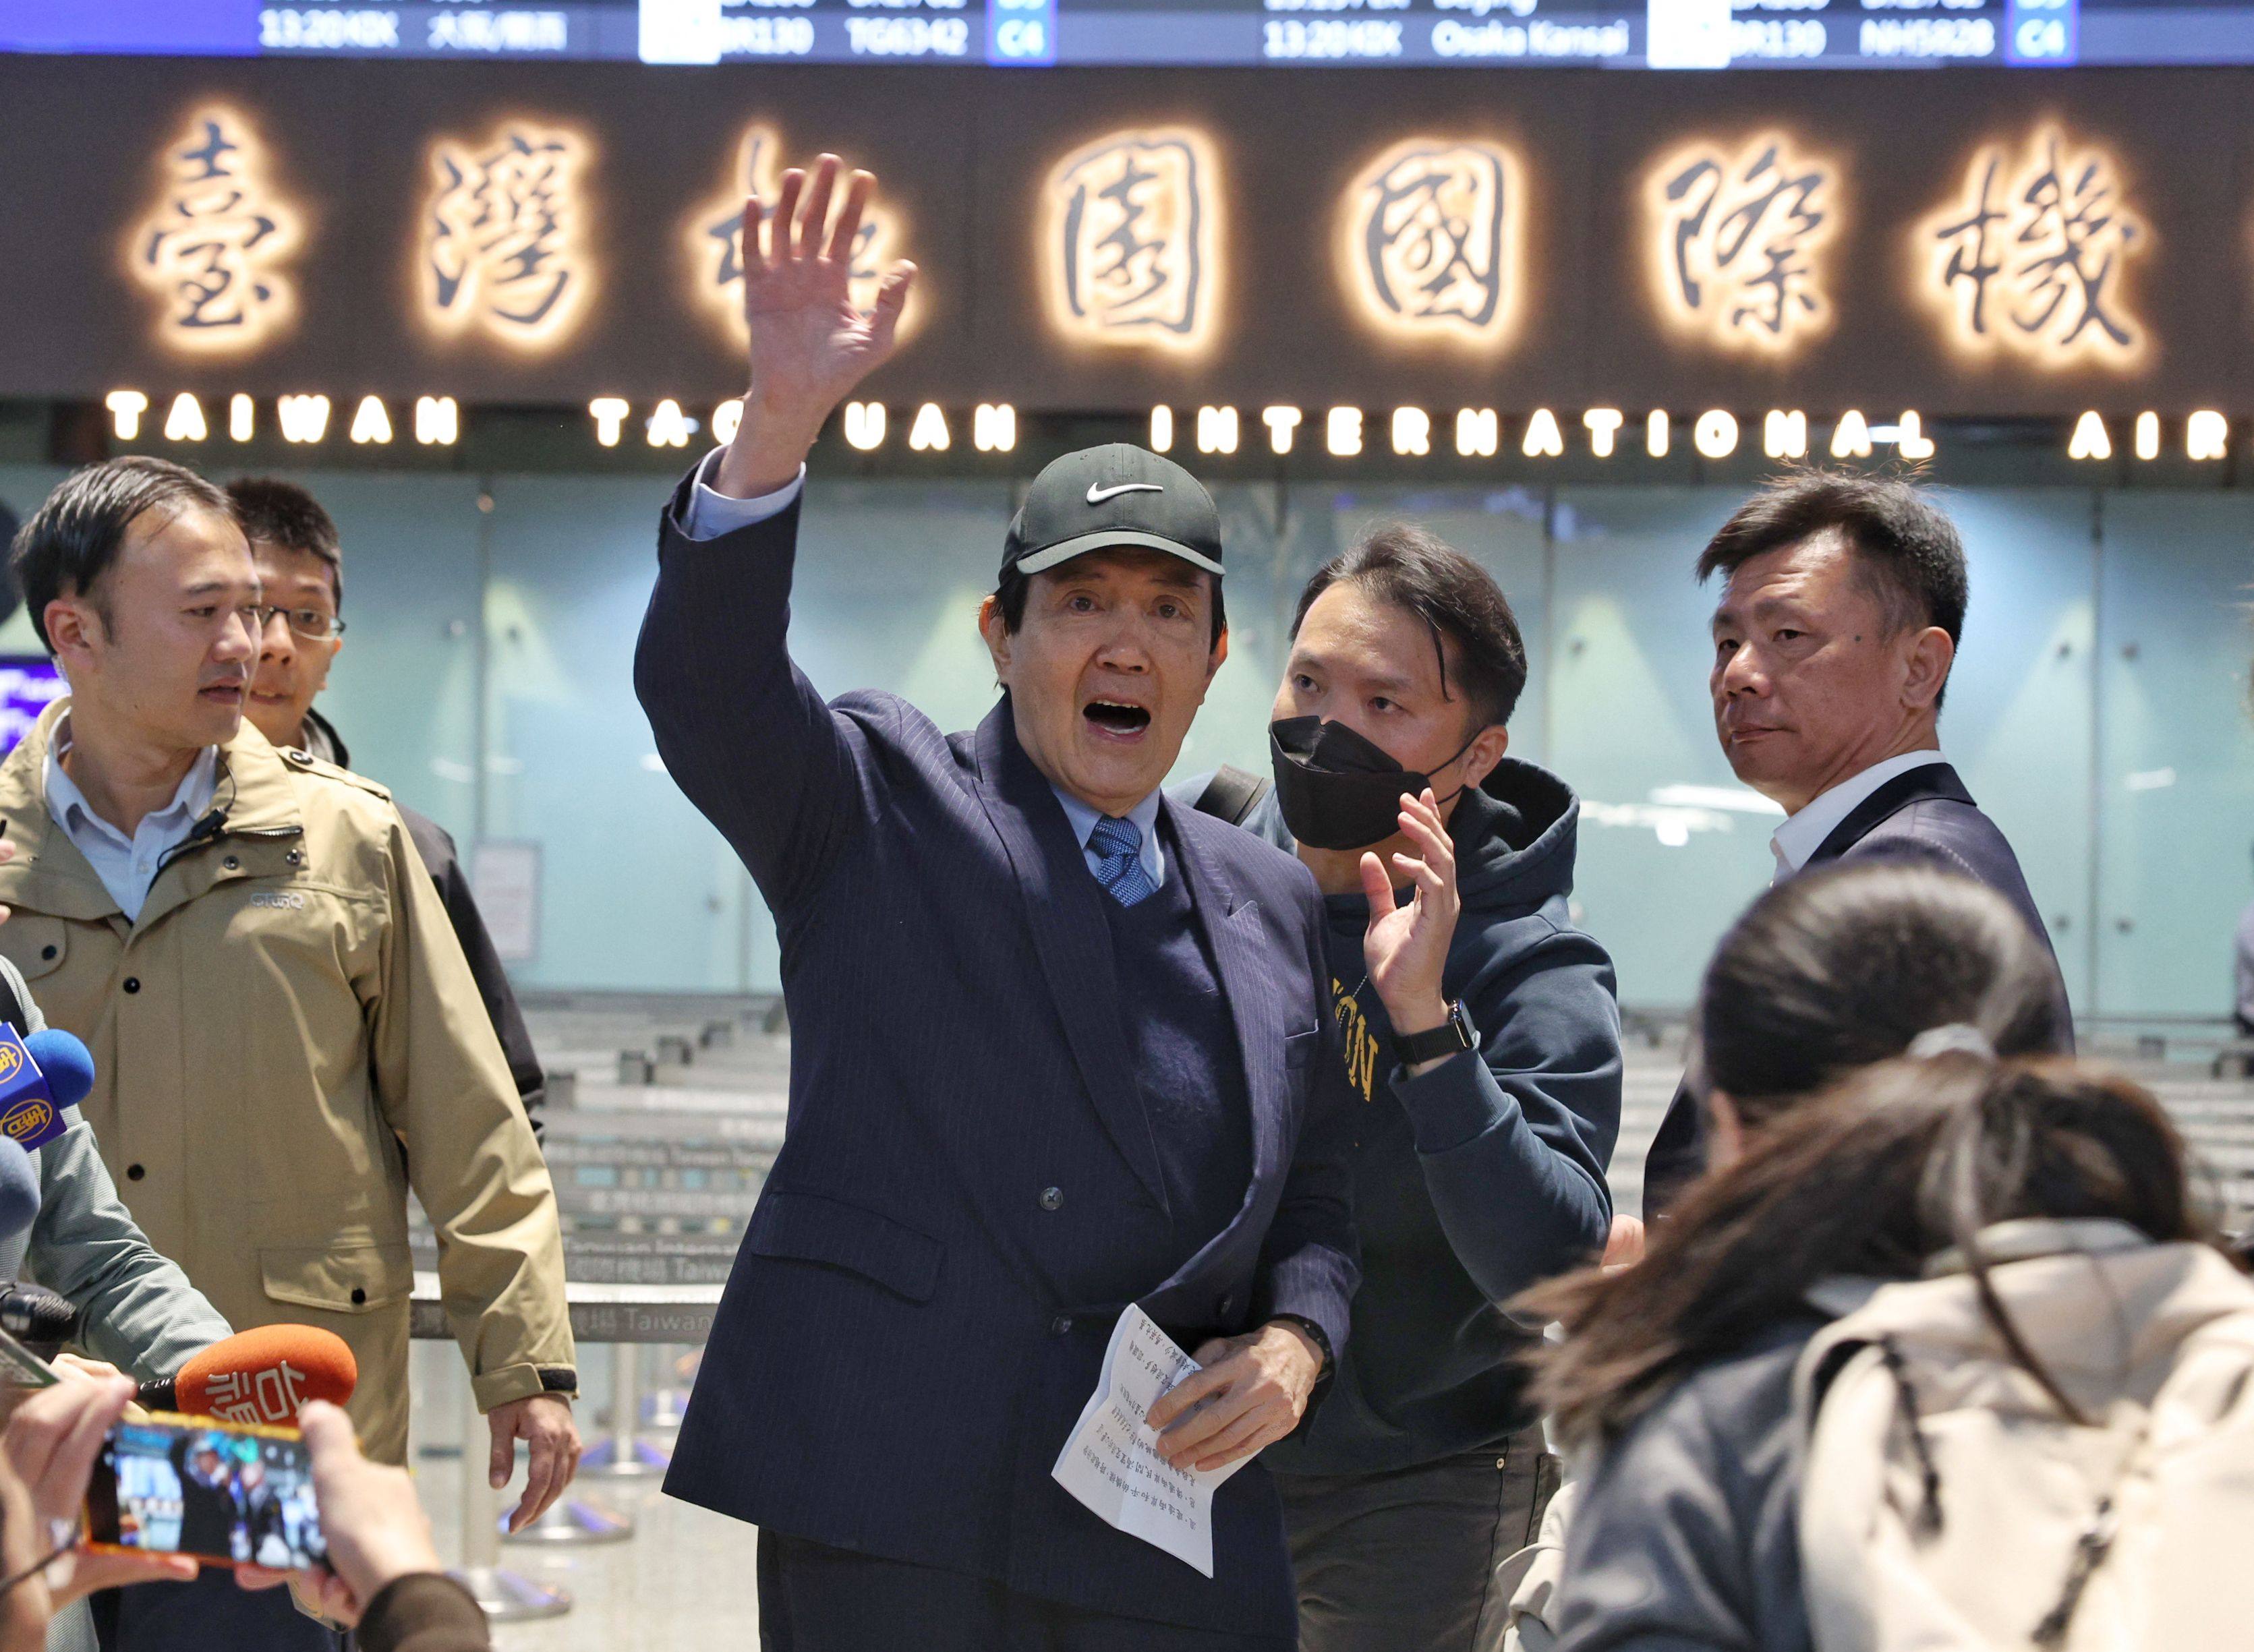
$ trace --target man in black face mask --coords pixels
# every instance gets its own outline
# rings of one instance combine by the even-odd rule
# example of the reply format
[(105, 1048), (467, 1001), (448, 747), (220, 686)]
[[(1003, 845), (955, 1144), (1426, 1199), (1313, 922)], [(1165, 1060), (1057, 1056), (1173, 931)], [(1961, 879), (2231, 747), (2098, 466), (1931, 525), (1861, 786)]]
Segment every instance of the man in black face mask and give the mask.
[(1334, 1004), (1358, 1109), (1353, 1166), (1365, 1271), (1332, 1392), (1305, 1428), (1265, 1455), (1282, 1490), (1299, 1596), (1302, 1652), (1452, 1652), (1500, 1644), (1508, 1590), (1493, 1587), (1495, 1564), (1532, 1540), (1556, 1474), (1515, 1357), (1539, 1336), (1497, 1306), (1542, 1278), (1598, 1257), (1612, 1214), (1605, 1175), (1620, 1116), (1621, 1068), (1613, 973), (1606, 953), (1568, 917), (1578, 801), (1555, 775), (1507, 755), (1507, 720), (1527, 677), (1523, 643), (1504, 594), (1474, 562), (1418, 528), (1390, 526), (1323, 567), (1301, 594), (1271, 733), (1275, 789), (1255, 802), (1225, 779), (1186, 794), (1299, 855), (1325, 893)]

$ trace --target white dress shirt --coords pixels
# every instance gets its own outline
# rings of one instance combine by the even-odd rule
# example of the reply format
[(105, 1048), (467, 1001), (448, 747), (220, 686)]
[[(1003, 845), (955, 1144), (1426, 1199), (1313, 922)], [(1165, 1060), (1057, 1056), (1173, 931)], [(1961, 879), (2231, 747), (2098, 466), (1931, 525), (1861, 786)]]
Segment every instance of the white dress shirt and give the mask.
[(802, 464), (792, 480), (772, 493), (750, 499), (741, 499), (719, 494), (707, 484), (723, 449), (717, 448), (698, 465), (686, 509), (676, 524), (685, 536), (693, 541), (709, 540), (769, 520), (788, 508), (802, 493), (806, 472)]
[[(775, 492), (746, 500), (718, 494), (706, 484), (721, 451), (717, 449), (699, 464), (686, 507), (676, 525), (690, 541), (707, 541), (773, 519), (799, 498), (806, 478), (803, 465), (792, 480)], [(1164, 886), (1164, 858), (1155, 829), (1161, 794), (1155, 789), (1124, 817), (1136, 824), (1142, 835), (1138, 858), (1154, 889)], [(1062, 806), (1091, 872), (1096, 872), (1102, 857), (1089, 849), (1089, 838), (1101, 816), (1099, 811), (1052, 784), (1052, 788)]]
[(130, 838), (96, 814), (60, 761), (72, 745), (68, 715), (57, 724), (42, 777), (46, 809), (60, 829), (81, 852), (128, 920), (136, 920), (167, 854), (186, 841), (209, 808), (215, 791), (218, 747), (207, 747), (199, 753), (168, 805), (143, 817)]
[(1938, 749), (1927, 749), (1897, 756), (1877, 764), (1825, 791), (1776, 828), (1771, 839), (1776, 870), (1773, 882), (1782, 882), (1799, 872), (1835, 830), (1863, 802), (1890, 780), (1913, 770), (1947, 760)]

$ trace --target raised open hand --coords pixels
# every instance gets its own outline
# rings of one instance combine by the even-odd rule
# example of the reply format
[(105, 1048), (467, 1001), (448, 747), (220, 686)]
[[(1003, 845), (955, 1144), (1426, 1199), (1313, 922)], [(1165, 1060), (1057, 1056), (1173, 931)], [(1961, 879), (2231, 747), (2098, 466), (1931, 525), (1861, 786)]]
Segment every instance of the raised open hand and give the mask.
[(853, 172), (838, 205), (839, 158), (824, 153), (810, 175), (795, 168), (785, 173), (772, 208), (755, 196), (746, 201), (741, 233), (745, 312), (750, 335), (750, 387), (745, 397), (743, 420), (714, 480), (719, 491), (744, 498), (775, 490), (790, 481), (830, 413), (859, 382), (891, 355), (915, 270), (904, 261), (886, 274), (874, 308), (865, 314), (854, 307), (850, 292), (852, 252), (876, 179), (868, 172)]
[[(1403, 796), (1398, 821), (1418, 855), (1395, 854), (1389, 870), (1374, 852), (1363, 854), (1359, 866), (1370, 912), (1363, 948), (1370, 984), (1376, 989), (1397, 1033), (1414, 1033), (1438, 1026), (1448, 1016), (1441, 985), (1448, 951), (1460, 908), (1452, 845), (1430, 788), (1418, 797)], [(1397, 906), (1392, 885), (1395, 876), (1405, 877), (1412, 886), (1410, 903)]]

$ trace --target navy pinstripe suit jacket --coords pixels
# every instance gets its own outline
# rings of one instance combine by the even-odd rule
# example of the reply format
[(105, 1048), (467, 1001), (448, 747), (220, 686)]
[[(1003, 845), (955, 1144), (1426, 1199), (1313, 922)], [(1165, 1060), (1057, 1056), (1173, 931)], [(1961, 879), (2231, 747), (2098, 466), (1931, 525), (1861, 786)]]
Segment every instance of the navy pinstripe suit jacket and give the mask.
[[(1850, 813), (1810, 857), (1803, 872), (1840, 861), (1909, 861), (1980, 882), (2006, 899), (2048, 948), (2051, 939), (2014, 853), (2000, 830), (1979, 808), (1952, 766), (1937, 761), (1911, 770), (1886, 783)], [(1662, 1214), (1706, 1167), (1706, 1114), (1685, 1085), (1679, 1086), (1647, 1157), (1642, 1208), (1647, 1218)], [(2058, 1023), (2063, 1054), (2073, 1050), (2072, 1021), (2062, 978), (2058, 985)]]
[(666, 1487), (671, 1494), (790, 1536), (995, 1578), (1023, 1592), (1108, 1613), (1239, 1633), (1290, 1635), (1297, 1620), (1278, 1498), (1257, 1464), (1227, 1483), (1216, 1500), (1214, 1579), (1099, 1522), (1050, 1480), (1050, 1469), (1093, 1386), (1116, 1315), (1133, 1300), (1182, 1340), (1251, 1327), (1280, 1311), (1308, 1317), (1343, 1348), (1356, 1274), (1342, 1138), (1346, 1099), (1330, 1018), (1320, 897), (1306, 868), (1250, 835), (1169, 802), (1162, 806), (1237, 1030), (1250, 1101), (1254, 1172), (1241, 1210), (1218, 1236), (1180, 1232), (1170, 1214), (1122, 1022), (1102, 895), (1052, 790), (1017, 743), (1007, 696), (973, 733), (946, 735), (898, 696), (859, 692), (825, 705), (786, 652), (797, 508), (712, 542), (690, 542), (664, 516), (656, 585), (637, 649), (636, 684), (670, 774), (739, 853), (776, 916), (793, 1041), (788, 1130), (732, 1273)]

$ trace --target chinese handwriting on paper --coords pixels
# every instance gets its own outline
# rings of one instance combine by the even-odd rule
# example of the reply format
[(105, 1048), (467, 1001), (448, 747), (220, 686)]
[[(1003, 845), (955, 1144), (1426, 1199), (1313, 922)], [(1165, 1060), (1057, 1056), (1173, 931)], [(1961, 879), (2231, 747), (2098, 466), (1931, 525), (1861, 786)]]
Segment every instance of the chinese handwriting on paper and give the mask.
[(1782, 354), (1829, 326), (1831, 309), (1824, 284), (1823, 251), (1837, 230), (1836, 179), (1830, 169), (1795, 154), (1782, 137), (1768, 136), (1731, 152), (1717, 145), (1699, 145), (1676, 154), (1653, 173), (1650, 190), (1656, 271), (1663, 310), (1678, 330), (1726, 346)]
[(294, 293), (284, 266), (301, 239), (297, 215), (274, 186), (260, 146), (246, 122), (230, 111), (217, 108), (198, 114), (166, 158), (166, 182), (159, 205), (136, 228), (130, 262), (136, 277), (164, 300), (160, 328), (168, 343), (194, 350), (250, 349), (276, 332), (293, 314)]
[(483, 146), (442, 140), (431, 150), (434, 188), (424, 217), (420, 258), (427, 313), (448, 332), (477, 331), (513, 344), (534, 346), (565, 332), (584, 308), (593, 276), (582, 242), (581, 177), (586, 160), (585, 144), (569, 133), (510, 124)]
[(1414, 335), (1451, 334), (1478, 340), (1501, 340), (1511, 315), (1519, 197), (1508, 155), (1490, 144), (1416, 140), (1391, 148), (1360, 176), (1347, 197), (1344, 254), (1367, 312), (1388, 330)]
[(1067, 332), (1088, 339), (1185, 348), (1201, 345), (1210, 328), (1219, 286), (1217, 205), (1214, 164), (1201, 138), (1185, 130), (1116, 133), (1074, 152), (1049, 175), (1044, 232), (1050, 262), (1052, 311)]
[[(698, 296), (710, 312), (726, 320), (739, 340), (745, 334), (740, 237), (745, 196), (754, 195), (771, 208), (779, 198), (781, 168), (780, 141), (770, 129), (755, 126), (746, 132), (738, 146), (736, 163), (722, 192), (703, 202), (690, 221), (688, 237)], [(864, 312), (873, 308), (884, 274), (902, 256), (906, 234), (900, 214), (889, 202), (872, 199), (851, 250), (850, 297)]]
[(2000, 147), (1984, 148), (1971, 161), (1962, 193), (1920, 227), (1924, 295), (1960, 347), (1979, 355), (2002, 349), (2056, 365), (2093, 359), (2125, 366), (2142, 354), (2143, 330), (2121, 290), (2126, 261), (2143, 248), (2143, 227), (2127, 204), (2118, 167), (2101, 151), (2074, 152), (2060, 132), (2047, 129), (2015, 158)]

